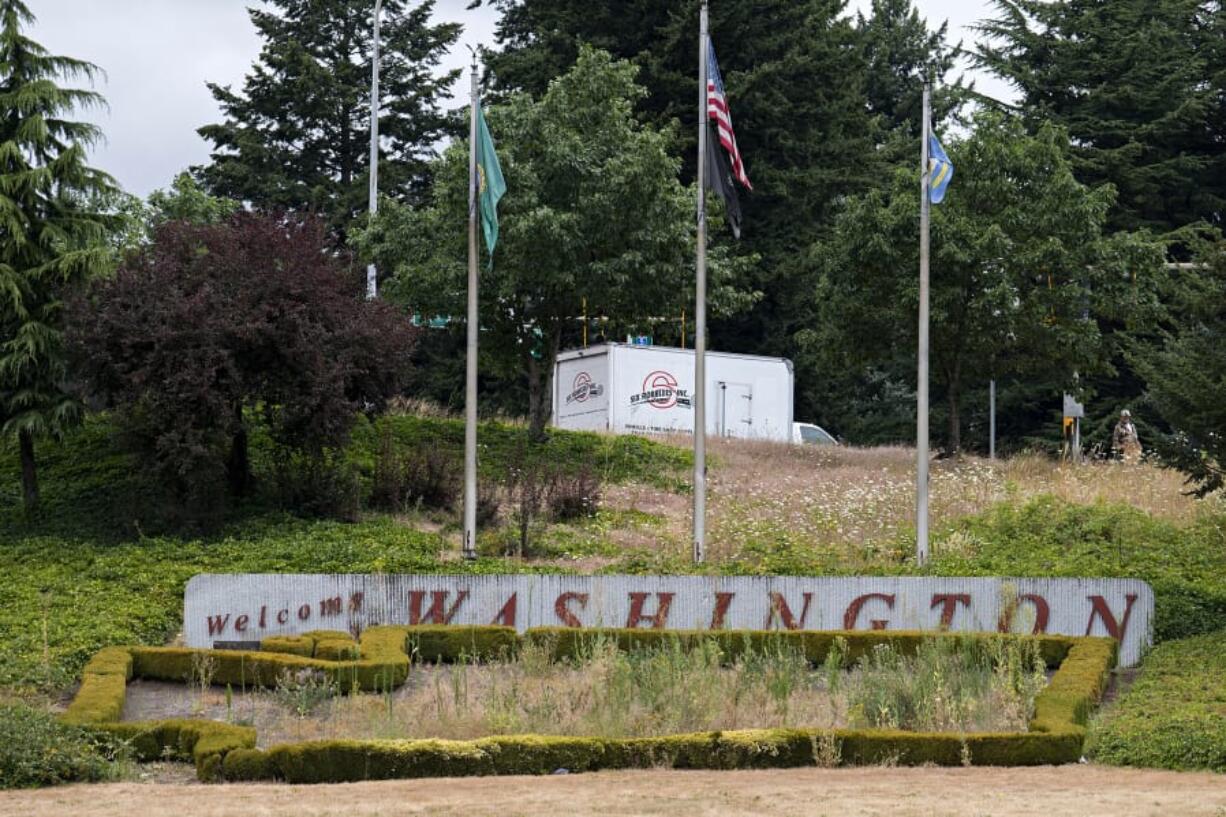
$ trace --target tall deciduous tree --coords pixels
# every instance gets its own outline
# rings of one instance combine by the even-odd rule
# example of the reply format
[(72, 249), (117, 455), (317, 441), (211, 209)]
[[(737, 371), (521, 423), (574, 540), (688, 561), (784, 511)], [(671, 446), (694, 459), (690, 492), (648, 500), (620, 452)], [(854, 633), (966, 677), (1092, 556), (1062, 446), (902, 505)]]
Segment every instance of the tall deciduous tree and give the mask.
[[(213, 193), (264, 208), (316, 212), (326, 216), (334, 228), (344, 229), (367, 202), (372, 31), (374, 4), (373, 0), (265, 0), (264, 7), (250, 9), (251, 19), (266, 42), (240, 94), (227, 86), (209, 85), (227, 120), (201, 128), (199, 133), (213, 145), (211, 163), (197, 170)], [(433, 0), (412, 5), (406, 0), (384, 0), (381, 33), (380, 189), (395, 198), (411, 198), (422, 191), (434, 144), (449, 132), (450, 121), (439, 104), (458, 72), (435, 74), (440, 60), (459, 35), (459, 24), (430, 24)]]
[[(604, 315), (622, 321), (679, 313), (693, 292), (693, 194), (678, 181), (679, 162), (670, 154), (670, 136), (637, 122), (633, 108), (644, 92), (634, 81), (636, 67), (584, 46), (573, 68), (552, 83), (539, 101), (522, 94), (489, 111), (488, 117), (508, 188), (499, 206), (500, 230), (492, 268), (481, 271), (482, 348), (504, 373), (527, 377), (531, 428), (539, 436), (550, 414), (549, 389), (555, 357), (568, 330), (573, 332), (581, 315)], [(360, 243), (396, 276), (389, 291), (423, 315), (464, 315), (466, 284), (466, 223), (468, 184), (468, 146), (457, 142), (439, 162), (431, 206), (416, 210), (394, 205), (384, 209)], [(751, 300), (726, 285), (733, 265), (717, 250), (712, 256), (713, 303), (728, 310)]]
[(98, 69), (90, 63), (51, 54), (21, 32), (34, 18), (21, 0), (0, 0), (0, 431), (18, 440), (25, 509), (33, 512), (39, 497), (34, 441), (41, 436), (61, 434), (80, 419), (80, 406), (65, 390), (66, 372), (63, 336), (63, 303), (66, 295), (108, 264), (106, 218), (88, 204), (109, 195), (114, 185), (109, 176), (86, 165), (86, 148), (101, 135), (96, 126), (67, 119), (75, 109), (103, 103), (93, 91), (61, 87), (59, 81), (91, 78)]
[[(1014, 375), (1045, 378), (1072, 390), (1075, 372), (1085, 373), (1103, 364), (1097, 323), (1088, 319), (1098, 293), (1105, 298), (1144, 262), (1143, 277), (1162, 261), (1160, 248), (1126, 235), (1105, 239), (1103, 230), (1112, 199), (1111, 188), (1090, 189), (1075, 181), (1067, 156), (1067, 143), (1056, 128), (1046, 127), (1030, 137), (1018, 120), (981, 114), (967, 140), (946, 146), (958, 172), (943, 204), (932, 207), (931, 354), (933, 378), (946, 397), (948, 425), (944, 440), (948, 451), (961, 449), (963, 393), (974, 378)], [(817, 299), (824, 306), (818, 348), (826, 350), (828, 369), (855, 369), (914, 360), (917, 302), (919, 195), (914, 171), (899, 170), (891, 187), (850, 200), (831, 239), (814, 250), (824, 275)]]
[(1226, 71), (1223, 67), (1223, 8), (1220, 0), (993, 0), (997, 15), (978, 26), (987, 41), (978, 48), (978, 63), (1015, 85), (1021, 96), (1021, 107), (1034, 128), (1046, 121), (1065, 127), (1071, 136), (1077, 177), (1085, 184), (1113, 184), (1119, 193), (1108, 223), (1111, 229), (1133, 230), (1145, 226), (1160, 234), (1201, 220), (1220, 226), (1226, 215)]
[(94, 393), (118, 409), (131, 438), (174, 494), (207, 511), (218, 499), (225, 483), (233, 496), (246, 493), (249, 480), (247, 441), (250, 413), (262, 412), (274, 441), (309, 455), (343, 443), (357, 412), (376, 410), (398, 389), (415, 333), (401, 314), (387, 303), (362, 300), (358, 277), (344, 259), (329, 250), (330, 241), (321, 222), (241, 214), (224, 223), (204, 226), (176, 220), (157, 227), (153, 244), (128, 259), (115, 276), (96, 281), (88, 299), (75, 303), (72, 335), (78, 368)]

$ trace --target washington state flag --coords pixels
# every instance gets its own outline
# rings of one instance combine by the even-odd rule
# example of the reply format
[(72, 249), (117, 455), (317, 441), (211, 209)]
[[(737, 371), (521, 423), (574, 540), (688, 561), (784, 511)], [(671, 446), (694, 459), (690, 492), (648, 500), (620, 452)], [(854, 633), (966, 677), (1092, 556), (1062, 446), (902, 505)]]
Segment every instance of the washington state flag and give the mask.
[(485, 242), (490, 255), (489, 264), (492, 268), (494, 250), (498, 236), (499, 228), (497, 212), (497, 204), (506, 191), (506, 186), (496, 153), (494, 144), (485, 120), (482, 107), (477, 107), (477, 158), (476, 167), (478, 178), (478, 202)]

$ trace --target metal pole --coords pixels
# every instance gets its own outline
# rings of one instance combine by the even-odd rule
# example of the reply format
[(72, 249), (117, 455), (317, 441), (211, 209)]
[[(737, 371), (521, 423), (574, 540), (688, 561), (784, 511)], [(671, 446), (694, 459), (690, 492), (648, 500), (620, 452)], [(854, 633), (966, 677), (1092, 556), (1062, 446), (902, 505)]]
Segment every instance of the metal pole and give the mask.
[(477, 167), (477, 107), (480, 103), (479, 97), (476, 58), (474, 53), (472, 66), (471, 87), (469, 180), (468, 235), (467, 326), (466, 367), (464, 521), (463, 555), (465, 559), (476, 559), (477, 453), (477, 362), (479, 325), (478, 308)]
[(708, 35), (708, 5), (704, 0), (700, 13), (698, 144), (697, 167), (697, 215), (696, 258), (695, 354), (693, 408), (694, 416), (693, 547), (693, 561), (698, 565), (705, 559), (706, 424), (706, 234), (705, 211), (705, 177), (708, 106), (707, 87)]
[[(372, 221), (378, 210), (378, 149), (379, 133), (378, 126), (379, 108), (380, 34), (381, 0), (376, 0), (374, 14), (371, 93), (370, 98), (370, 147), (369, 170), (369, 211)], [(367, 298), (372, 299), (377, 298), (377, 271), (374, 262), (367, 265)]]
[(930, 84), (925, 83), (923, 94), (921, 170), (920, 256), (917, 396), (917, 500), (916, 523), (916, 563), (922, 566), (928, 559), (928, 494), (929, 400), (928, 388), (929, 372), (929, 225), (930, 214), (929, 181)]
[(996, 382), (991, 378), (989, 386), (989, 458), (993, 460), (996, 458)]

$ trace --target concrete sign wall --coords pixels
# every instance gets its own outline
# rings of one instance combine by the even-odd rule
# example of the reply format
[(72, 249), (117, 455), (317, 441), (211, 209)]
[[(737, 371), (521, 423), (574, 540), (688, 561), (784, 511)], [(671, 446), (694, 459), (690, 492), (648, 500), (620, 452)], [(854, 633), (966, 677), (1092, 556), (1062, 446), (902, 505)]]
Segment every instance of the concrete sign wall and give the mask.
[(1038, 632), (1066, 635), (1112, 635), (1121, 642), (1121, 665), (1134, 666), (1151, 640), (1154, 601), (1152, 589), (1143, 581), (1122, 579), (859, 578), (648, 576), (474, 575), (201, 574), (189, 581), (185, 597), (185, 633), (188, 646), (209, 647), (218, 642), (252, 642), (271, 635), (300, 633), (315, 629), (359, 631), (373, 624), (502, 624), (522, 631), (534, 626), (627, 627), (669, 629), (893, 629)]

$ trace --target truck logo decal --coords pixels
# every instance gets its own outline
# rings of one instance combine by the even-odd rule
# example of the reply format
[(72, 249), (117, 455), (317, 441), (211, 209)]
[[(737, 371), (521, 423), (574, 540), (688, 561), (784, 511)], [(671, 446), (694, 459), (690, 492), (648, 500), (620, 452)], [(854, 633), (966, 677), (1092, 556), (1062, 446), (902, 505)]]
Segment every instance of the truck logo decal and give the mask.
[(604, 392), (603, 387), (592, 382), (591, 376), (586, 371), (581, 371), (576, 376), (572, 385), (572, 390), (565, 400), (567, 404), (574, 402), (585, 402), (591, 397), (598, 397)]
[(630, 397), (630, 404), (634, 406), (646, 404), (658, 409), (668, 409), (676, 406), (691, 407), (692, 402), (687, 390), (679, 388), (677, 379), (669, 372), (658, 370), (651, 373), (644, 379), (641, 392)]

